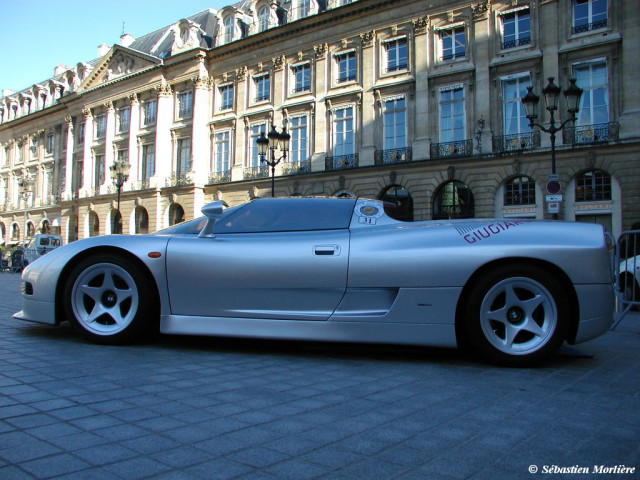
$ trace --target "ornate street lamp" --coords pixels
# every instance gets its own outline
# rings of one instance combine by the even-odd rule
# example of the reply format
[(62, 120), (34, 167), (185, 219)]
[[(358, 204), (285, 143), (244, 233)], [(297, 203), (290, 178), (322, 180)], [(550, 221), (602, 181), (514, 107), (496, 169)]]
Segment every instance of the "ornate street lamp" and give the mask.
[(117, 189), (117, 210), (113, 225), (113, 233), (121, 233), (120, 195), (122, 187), (129, 177), (130, 169), (130, 164), (126, 162), (121, 162), (115, 161), (110, 167), (110, 175), (113, 182)]
[[(282, 132), (278, 132), (273, 124), (272, 127), (266, 138), (263, 131), (260, 136), (256, 141), (258, 149), (258, 153), (260, 157), (260, 161), (266, 163), (271, 169), (271, 185), (272, 197), (275, 197), (275, 167), (279, 164), (281, 160), (286, 159), (289, 148), (289, 143), (291, 136), (287, 132), (285, 127), (282, 128)], [(283, 153), (280, 157), (276, 159), (275, 151), (278, 149)], [(268, 152), (270, 152), (270, 159), (267, 159)]]
[[(562, 130), (568, 122), (575, 122), (577, 113), (579, 109), (580, 100), (583, 90), (577, 86), (575, 78), (570, 79), (570, 86), (564, 92), (568, 107), (569, 118), (556, 127), (554, 113), (558, 108), (558, 103), (561, 90), (554, 82), (554, 77), (548, 77), (548, 85), (541, 91), (544, 97), (546, 110), (550, 112), (549, 128), (535, 122), (537, 115), (537, 107), (539, 100), (539, 96), (533, 93), (533, 86), (527, 87), (527, 94), (521, 99), (525, 109), (525, 114), (529, 122), (530, 128), (537, 127), (544, 132), (550, 134), (551, 148), (551, 173), (555, 176), (556, 172), (555, 143), (556, 133)], [(557, 219), (558, 215), (554, 213), (552, 218)]]
[(28, 232), (27, 221), (27, 202), (29, 198), (33, 191), (33, 187), (35, 182), (28, 171), (26, 169), (18, 180), (19, 195), (24, 201), (24, 229), (23, 240), (27, 241), (26, 240)]

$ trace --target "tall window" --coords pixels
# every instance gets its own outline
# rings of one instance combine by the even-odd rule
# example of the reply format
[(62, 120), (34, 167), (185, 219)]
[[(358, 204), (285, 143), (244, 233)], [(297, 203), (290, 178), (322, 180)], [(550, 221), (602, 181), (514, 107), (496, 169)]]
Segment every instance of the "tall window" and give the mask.
[(84, 144), (85, 138), (85, 123), (81, 123), (78, 127), (78, 131), (77, 142), (79, 145)]
[(254, 77), (255, 90), (256, 94), (255, 99), (256, 102), (265, 101), (269, 100), (270, 96), (270, 78), (268, 74), (267, 74)]
[(230, 158), (230, 131), (224, 131), (216, 132), (215, 137), (215, 154), (213, 171), (219, 173), (226, 172), (229, 170)]
[(516, 75), (502, 78), (503, 108), (503, 131), (504, 135), (512, 135), (531, 132), (529, 125), (521, 99), (526, 95), (527, 87), (531, 86), (530, 73)]
[(229, 43), (233, 41), (234, 35), (234, 17), (232, 16), (228, 16), (228, 17), (224, 19), (224, 44)]
[(404, 96), (396, 98), (384, 100), (383, 109), (384, 150), (398, 149), (407, 147), (407, 128), (406, 119), (407, 115), (406, 108), (406, 100)]
[(334, 157), (352, 155), (355, 151), (354, 112), (354, 106), (348, 106), (350, 107), (341, 108), (334, 110), (333, 120), (334, 134)]
[(530, 44), (531, 42), (531, 31), (530, 12), (528, 6), (516, 11), (510, 11), (500, 15), (502, 26), (502, 49), (508, 49)]
[(135, 223), (136, 229), (135, 233), (140, 234), (149, 234), (149, 218), (147, 210), (141, 206), (137, 206), (135, 210)]
[(391, 72), (400, 70), (404, 70), (408, 68), (407, 39), (405, 38), (400, 38), (384, 43), (387, 63), (386, 68), (387, 72)]
[(583, 89), (576, 125), (580, 126), (609, 123), (608, 86), (607, 64), (605, 60), (595, 60), (595, 61), (576, 64), (573, 69), (576, 80), (576, 84)]
[(51, 154), (54, 152), (55, 146), (55, 135), (52, 133), (47, 136), (46, 150), (47, 154)]
[(106, 130), (106, 115), (102, 114), (104, 115), (98, 115), (95, 119), (95, 126), (96, 138), (101, 139), (99, 138), (104, 138)]
[(292, 67), (292, 71), (294, 79), (294, 90), (296, 93), (310, 91), (311, 81), (311, 68), (309, 64), (299, 65)]
[(260, 159), (258, 153), (257, 143), (256, 141), (260, 136), (263, 131), (266, 135), (268, 130), (266, 123), (260, 123), (251, 125), (250, 134), (250, 160), (249, 158), (250, 163), (249, 167), (256, 167), (260, 166)]
[(592, 170), (582, 173), (576, 177), (575, 200), (578, 202), (592, 201), (611, 200), (611, 176), (602, 170)]
[(433, 220), (442, 219), (470, 218), (474, 217), (474, 198), (470, 189), (467, 185), (460, 181), (452, 180), (442, 185), (437, 191), (434, 196), (433, 205)]
[(156, 100), (149, 100), (143, 103), (143, 124), (147, 126), (155, 124), (156, 120), (156, 116), (157, 104)]
[(464, 57), (466, 53), (466, 34), (464, 25), (452, 27), (443, 29), (439, 31), (440, 55), (440, 59), (443, 61)]
[(337, 80), (338, 83), (342, 83), (356, 80), (356, 55), (355, 51), (338, 54), (335, 57), (338, 71)]
[(129, 131), (130, 119), (130, 109), (131, 108), (128, 107), (119, 109), (118, 114), (118, 131), (121, 133), (125, 133)]
[(263, 6), (259, 11), (258, 15), (259, 19), (259, 32), (265, 31), (269, 28), (270, 8), (267, 6)]
[(573, 0), (573, 24), (572, 33), (577, 34), (607, 27), (608, 13), (607, 15), (607, 0)]
[(105, 180), (105, 160), (104, 155), (96, 155), (95, 159), (94, 180), (94, 189), (98, 190)]
[(191, 146), (191, 138), (182, 138), (177, 140), (176, 163), (176, 169), (175, 173), (178, 178), (184, 177), (190, 168)]
[(528, 205), (536, 203), (535, 196), (535, 182), (530, 178), (525, 176), (521, 176), (513, 179), (509, 182), (505, 184), (504, 197), (504, 205), (508, 206), (519, 205)]
[(144, 182), (148, 181), (155, 173), (155, 144), (146, 144), (142, 146), (142, 157), (141, 176), (141, 180)]
[(465, 103), (463, 85), (457, 85), (451, 87), (443, 88), (440, 92), (440, 101), (439, 105), (440, 113), (440, 142), (452, 142), (466, 139), (465, 116)]
[(190, 118), (192, 114), (193, 104), (193, 91), (189, 90), (178, 94), (178, 118), (183, 119)]
[(220, 110), (228, 110), (233, 108), (233, 97), (234, 89), (233, 84), (227, 84), (219, 87), (220, 99)]
[(308, 141), (307, 116), (298, 116), (290, 118), (290, 133), (291, 137), (290, 142), (290, 161), (295, 163), (298, 162), (304, 162), (308, 157)]

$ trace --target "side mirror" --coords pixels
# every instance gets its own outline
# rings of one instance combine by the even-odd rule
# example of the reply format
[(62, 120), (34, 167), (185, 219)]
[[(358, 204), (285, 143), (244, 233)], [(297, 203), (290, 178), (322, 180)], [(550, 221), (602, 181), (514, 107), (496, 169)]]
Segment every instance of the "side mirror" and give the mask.
[(207, 222), (199, 234), (199, 237), (209, 237), (213, 236), (214, 227), (215, 223), (222, 215), (224, 209), (224, 205), (222, 201), (217, 201), (208, 204), (202, 207), (201, 211), (205, 216), (207, 218)]

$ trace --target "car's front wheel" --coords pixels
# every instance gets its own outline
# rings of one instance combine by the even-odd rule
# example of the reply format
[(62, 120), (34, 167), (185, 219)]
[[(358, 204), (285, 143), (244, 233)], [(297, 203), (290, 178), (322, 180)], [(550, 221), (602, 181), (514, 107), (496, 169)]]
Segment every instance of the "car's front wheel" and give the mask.
[(134, 264), (126, 261), (119, 256), (107, 253), (86, 258), (72, 269), (64, 288), (64, 297), (65, 311), (72, 324), (80, 334), (94, 342), (105, 344), (126, 344), (138, 339), (152, 326), (157, 315), (152, 293), (141, 270)]
[(473, 286), (467, 302), (463, 321), (466, 341), (479, 355), (492, 362), (512, 366), (526, 366), (543, 359), (558, 349), (566, 338), (569, 324), (569, 311), (565, 292), (559, 280), (540, 267), (529, 265), (501, 266), (486, 275)]

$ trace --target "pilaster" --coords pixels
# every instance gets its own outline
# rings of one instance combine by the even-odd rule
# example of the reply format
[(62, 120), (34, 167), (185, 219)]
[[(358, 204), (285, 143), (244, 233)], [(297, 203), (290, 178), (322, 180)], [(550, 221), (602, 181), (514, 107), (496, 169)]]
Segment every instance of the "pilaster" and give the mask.
[(164, 186), (164, 180), (171, 176), (172, 154), (171, 127), (173, 119), (173, 92), (170, 85), (163, 81), (161, 85), (156, 88), (158, 95), (157, 100), (155, 148), (156, 162), (156, 181), (158, 186)]

